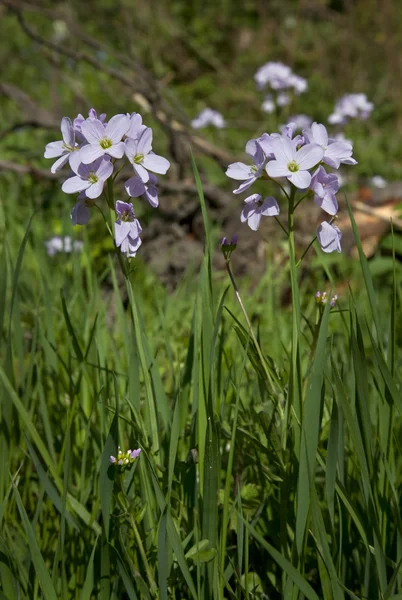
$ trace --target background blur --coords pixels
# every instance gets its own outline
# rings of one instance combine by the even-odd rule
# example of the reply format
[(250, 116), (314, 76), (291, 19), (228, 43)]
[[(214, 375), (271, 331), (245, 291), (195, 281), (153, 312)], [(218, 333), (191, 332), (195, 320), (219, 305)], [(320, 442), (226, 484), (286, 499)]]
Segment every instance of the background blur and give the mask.
[[(294, 114), (303, 114), (326, 125), (337, 100), (346, 93), (364, 93), (375, 108), (366, 120), (353, 119), (334, 131), (353, 141), (357, 167), (349, 168), (343, 189), (372, 209), (361, 215), (362, 238), (368, 237), (367, 254), (374, 254), (388, 229), (389, 211), (379, 219), (374, 216), (379, 205), (398, 203), (400, 195), (398, 181), (402, 179), (402, 83), (402, 3), (396, 0), (222, 0), (212, 3), (183, 0), (164, 0), (140, 2), (102, 0), (82, 2), (0, 0), (0, 153), (0, 198), (3, 206), (10, 204), (14, 222), (24, 227), (34, 207), (40, 210), (46, 235), (73, 233), (68, 217), (74, 200), (61, 192), (59, 179), (50, 175), (50, 162), (43, 158), (44, 144), (60, 138), (59, 127), (62, 116), (86, 115), (90, 107), (110, 115), (122, 112), (141, 112), (144, 122), (154, 129), (154, 150), (168, 157), (172, 164), (167, 177), (161, 178), (160, 211), (139, 205), (139, 218), (146, 224), (141, 256), (164, 281), (174, 281), (202, 250), (202, 224), (189, 158), (189, 145), (193, 148), (205, 185), (205, 194), (219, 235), (239, 233), (243, 240), (243, 255), (237, 258), (239, 270), (259, 268), (250, 264), (248, 257), (263, 254), (264, 237), (281, 234), (267, 222), (257, 235), (239, 222), (242, 200), (231, 194), (234, 183), (225, 176), (225, 167), (235, 160), (244, 160), (245, 141), (264, 132), (274, 132)], [(269, 61), (281, 61), (309, 83), (303, 94), (292, 96), (290, 104), (267, 114), (260, 108), (268, 90), (258, 90), (254, 78), (257, 69)], [(220, 112), (227, 126), (194, 129), (190, 123), (206, 107)], [(111, 247), (111, 241), (99, 237), (96, 226), (88, 227), (94, 257), (102, 257)], [(305, 233), (299, 220), (300, 235), (311, 239), (311, 218), (307, 218)], [(371, 177), (382, 176), (381, 188), (371, 184)], [(3, 213), (0, 229), (1, 237), (7, 224)], [(77, 226), (74, 237), (87, 235)]]

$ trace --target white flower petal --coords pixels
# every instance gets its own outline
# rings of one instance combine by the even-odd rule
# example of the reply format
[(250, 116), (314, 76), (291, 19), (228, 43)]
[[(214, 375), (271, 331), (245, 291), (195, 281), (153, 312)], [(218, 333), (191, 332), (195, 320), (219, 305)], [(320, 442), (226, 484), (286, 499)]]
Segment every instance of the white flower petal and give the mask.
[(266, 172), (270, 177), (275, 178), (285, 177), (289, 175), (289, 170), (286, 163), (281, 160), (273, 160), (268, 162), (266, 166)]
[(152, 147), (152, 132), (151, 128), (147, 127), (140, 135), (138, 139), (137, 154), (141, 154), (145, 155), (149, 153), (151, 151)]
[(105, 129), (102, 123), (99, 119), (87, 118), (81, 125), (81, 129), (82, 133), (86, 139), (90, 144), (95, 144), (99, 142), (99, 140), (105, 137)]
[(308, 188), (310, 184), (311, 180), (311, 174), (307, 171), (297, 171), (288, 176), (288, 180), (299, 189), (303, 190)]
[(64, 143), (63, 141), (55, 141), (57, 142), (52, 142), (46, 145), (45, 149), (44, 158), (55, 158), (60, 156), (63, 154), (67, 153), (67, 149), (65, 148)]
[(83, 164), (89, 164), (101, 157), (105, 154), (105, 150), (101, 148), (102, 147), (98, 144), (94, 145), (90, 144), (82, 147), (80, 151), (80, 159)]
[(253, 173), (250, 166), (240, 162), (236, 162), (229, 165), (226, 171), (226, 175), (231, 178), (237, 180), (246, 180), (253, 176)]
[(324, 155), (324, 151), (320, 145), (316, 144), (308, 144), (297, 150), (295, 160), (299, 166), (301, 170), (305, 170), (315, 166), (321, 161)]
[(67, 117), (63, 117), (62, 121), (61, 122), (61, 129), (63, 140), (65, 144), (71, 147), (74, 147), (75, 141), (75, 137), (73, 125), (71, 120)]
[(55, 173), (59, 170), (68, 162), (69, 158), (69, 154), (66, 154), (62, 156), (54, 163), (53, 164), (51, 168), (51, 172), (54, 173)]
[(62, 186), (62, 191), (68, 194), (76, 193), (87, 189), (91, 185), (88, 181), (81, 178), (77, 176), (73, 176), (65, 181)]
[(158, 155), (150, 153), (150, 154), (145, 155), (142, 165), (147, 169), (156, 173), (161, 174), (165, 174), (170, 166), (170, 162), (166, 159)]

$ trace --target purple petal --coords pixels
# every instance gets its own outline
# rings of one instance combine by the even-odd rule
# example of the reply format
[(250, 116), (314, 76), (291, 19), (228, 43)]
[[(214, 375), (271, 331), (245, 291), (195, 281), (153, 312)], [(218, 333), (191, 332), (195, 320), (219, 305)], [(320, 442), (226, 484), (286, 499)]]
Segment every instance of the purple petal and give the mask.
[[(112, 117), (109, 121), (104, 132), (104, 136), (111, 139), (114, 145), (120, 142), (128, 130), (130, 126), (130, 118), (123, 114), (119, 114)], [(122, 154), (121, 156), (117, 158), (121, 158)]]
[(87, 189), (91, 184), (87, 180), (83, 179), (78, 176), (75, 176), (68, 179), (63, 183), (62, 187), (62, 191), (68, 194), (76, 193)]
[(261, 213), (260, 211), (256, 211), (248, 217), (247, 222), (249, 226), (252, 230), (257, 231), (259, 227), (261, 219)]
[(147, 183), (149, 179), (149, 174), (147, 170), (141, 165), (139, 164), (133, 164), (133, 168), (144, 183)]
[(124, 151), (127, 157), (130, 161), (132, 164), (134, 160), (134, 157), (138, 154), (137, 150), (138, 144), (138, 140), (129, 138), (127, 138), (124, 143), (125, 146)]
[(277, 137), (273, 138), (271, 144), (273, 148), (276, 160), (287, 164), (295, 159), (296, 151), (294, 145), (290, 139), (286, 137), (282, 136)]
[(83, 146), (80, 150), (80, 158), (83, 164), (89, 164), (93, 162), (97, 159), (101, 157), (105, 154), (105, 150), (103, 150), (99, 144), (95, 145), (90, 144)]
[(236, 162), (229, 165), (226, 171), (226, 175), (231, 178), (237, 180), (248, 180), (253, 174), (250, 167), (242, 162)]
[(254, 205), (262, 199), (262, 196), (259, 194), (253, 194), (249, 196), (243, 201), (248, 205)]
[(288, 175), (288, 180), (299, 189), (303, 190), (309, 187), (311, 180), (311, 174), (307, 171), (297, 171)]
[(321, 161), (324, 155), (324, 150), (317, 144), (308, 144), (297, 150), (295, 159), (299, 166), (301, 170), (305, 170), (315, 166)]
[(129, 212), (133, 217), (134, 219), (134, 211), (132, 203), (125, 202), (123, 201), (117, 200), (115, 206), (116, 213), (117, 213), (120, 218), (122, 214), (126, 212)]
[(68, 154), (69, 162), (71, 168), (77, 175), (80, 166), (82, 163), (81, 157), (80, 150), (75, 151)]
[(98, 119), (94, 119), (90, 118), (86, 120), (81, 124), (81, 130), (83, 134), (89, 143), (90, 144), (98, 144), (99, 140), (105, 137), (105, 129), (103, 123)]
[(148, 153), (150, 154), (145, 155), (142, 165), (147, 169), (156, 173), (161, 174), (165, 174), (170, 166), (170, 162), (166, 159), (158, 155), (152, 153)]
[(233, 193), (236, 194), (240, 194), (250, 188), (257, 178), (255, 177), (251, 177), (251, 178), (247, 180), (240, 184), (240, 185), (237, 189), (233, 190)]
[(136, 239), (140, 234), (142, 232), (142, 228), (138, 220), (139, 219), (134, 219), (134, 221), (130, 223), (130, 231), (129, 235), (132, 239)]
[[(314, 142), (322, 146), (326, 147), (328, 144), (328, 134), (326, 129), (324, 125), (314, 122), (311, 127), (311, 132)], [(310, 137), (309, 135), (309, 140), (312, 141)]]
[(336, 250), (336, 251), (341, 252), (341, 247), (340, 242), (342, 235), (338, 227), (330, 224), (327, 222), (322, 222), (317, 231), (317, 237), (323, 251), (327, 253), (330, 253)]
[(145, 196), (151, 206), (155, 208), (159, 205), (158, 196), (158, 191), (156, 186), (154, 185), (148, 185), (148, 187), (145, 193)]
[(273, 161), (268, 162), (266, 166), (266, 171), (269, 176), (273, 178), (285, 177), (289, 175), (289, 170), (287, 166), (287, 162), (280, 161), (276, 160), (271, 160)]
[(138, 139), (137, 154), (141, 154), (145, 155), (149, 153), (151, 151), (152, 147), (152, 132), (151, 128), (147, 127), (141, 134)]
[(53, 164), (51, 168), (51, 172), (54, 173), (55, 173), (59, 170), (68, 162), (70, 154), (66, 154), (57, 159)]
[(58, 157), (67, 152), (67, 150), (64, 145), (64, 141), (55, 141), (57, 142), (52, 142), (47, 144), (45, 148), (44, 158), (54, 158)]
[(125, 145), (124, 142), (119, 142), (107, 149), (106, 153), (111, 156), (118, 159), (122, 158), (124, 154), (125, 149)]
[(65, 117), (64, 116), (61, 122), (61, 130), (64, 143), (68, 146), (73, 147), (74, 147), (75, 143), (75, 137), (73, 125), (71, 119)]
[(279, 206), (275, 198), (271, 197), (266, 197), (268, 198), (265, 198), (261, 207), (261, 214), (265, 216), (275, 216), (279, 214), (280, 210), (279, 211)]
[(340, 164), (343, 159), (347, 159), (351, 157), (353, 149), (350, 143), (344, 142), (334, 142), (327, 147), (323, 161), (333, 168), (339, 168)]
[(96, 168), (96, 173), (99, 178), (100, 179), (104, 181), (110, 177), (113, 172), (113, 165), (109, 158), (105, 157), (100, 163), (97, 169)]
[(332, 216), (338, 213), (338, 205), (335, 194), (327, 191), (319, 183), (315, 185), (315, 191), (317, 188), (318, 193), (315, 194), (314, 199), (317, 205), (321, 207), (325, 211)]
[(119, 247), (127, 237), (129, 235), (130, 231), (130, 227), (131, 223), (130, 222), (120, 221), (116, 221), (114, 224), (115, 240), (116, 246)]
[(90, 210), (88, 206), (81, 200), (79, 200), (72, 209), (71, 213), (72, 225), (85, 225), (88, 223), (90, 216)]
[(140, 237), (133, 239), (129, 236), (122, 242), (120, 249), (121, 248), (122, 253), (127, 255), (130, 257), (135, 257), (136, 253), (138, 250), (142, 242)]
[(125, 188), (129, 196), (136, 198), (144, 194), (145, 194), (146, 190), (145, 186), (143, 182), (139, 176), (135, 175), (129, 179), (125, 183)]
[(130, 123), (129, 128), (126, 134), (128, 138), (137, 138), (141, 132), (142, 124), (142, 119), (141, 115), (137, 113), (133, 113), (130, 118)]
[(104, 185), (104, 180), (100, 180), (90, 185), (91, 186), (86, 189), (86, 196), (91, 199), (94, 199), (99, 197), (102, 193)]

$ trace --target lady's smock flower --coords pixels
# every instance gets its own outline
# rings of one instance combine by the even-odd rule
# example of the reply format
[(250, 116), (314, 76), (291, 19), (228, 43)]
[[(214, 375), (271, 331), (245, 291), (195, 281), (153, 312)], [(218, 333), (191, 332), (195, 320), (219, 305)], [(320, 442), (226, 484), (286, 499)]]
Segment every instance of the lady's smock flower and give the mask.
[(129, 128), (130, 124), (130, 119), (125, 115), (119, 114), (112, 117), (106, 126), (98, 119), (89, 118), (81, 124), (81, 131), (88, 143), (80, 149), (80, 159), (85, 164), (89, 164), (93, 162), (104, 155), (108, 155), (114, 158), (122, 158), (125, 147), (122, 139)]
[(149, 182), (149, 175), (148, 170), (152, 171), (159, 174), (165, 174), (170, 166), (170, 162), (166, 159), (152, 152), (152, 130), (147, 128), (143, 131), (142, 131), (137, 139), (128, 138), (125, 142), (125, 153), (132, 164), (135, 171), (144, 183)]
[(97, 198), (102, 194), (104, 183), (111, 175), (113, 171), (113, 166), (109, 157), (103, 157), (98, 159), (91, 164), (71, 164), (72, 168), (76, 175), (66, 180), (62, 186), (62, 191), (68, 194), (85, 191), (85, 195), (89, 198), (93, 199)]
[(115, 208), (118, 218), (114, 224), (115, 242), (117, 247), (120, 247), (122, 253), (130, 257), (134, 257), (141, 244), (140, 234), (142, 229), (138, 220), (135, 216), (134, 209), (132, 203), (117, 201)]
[(275, 198), (271, 197), (262, 198), (261, 194), (254, 194), (245, 199), (245, 205), (241, 214), (241, 222), (247, 222), (249, 226), (252, 230), (257, 231), (259, 227), (262, 216), (275, 216), (279, 214), (279, 207)]
[(51, 172), (54, 173), (63, 167), (69, 160), (73, 153), (79, 149), (75, 139), (75, 133), (73, 125), (70, 118), (63, 117), (61, 124), (61, 129), (63, 140), (61, 141), (52, 142), (46, 145), (44, 156), (46, 158), (52, 158), (61, 157), (51, 166)]
[(341, 252), (341, 243), (342, 233), (336, 225), (331, 224), (327, 222), (322, 222), (317, 231), (317, 237), (320, 244), (322, 250), (326, 253), (330, 253), (334, 251)]
[(292, 140), (282, 136), (275, 139), (271, 142), (273, 147), (276, 160), (269, 161), (266, 166), (266, 170), (269, 176), (274, 179), (277, 178), (285, 177), (294, 185), (299, 189), (304, 189), (308, 188), (311, 182), (311, 175), (308, 169), (314, 167), (322, 160), (324, 153), (323, 149), (317, 144), (308, 144), (297, 150)]

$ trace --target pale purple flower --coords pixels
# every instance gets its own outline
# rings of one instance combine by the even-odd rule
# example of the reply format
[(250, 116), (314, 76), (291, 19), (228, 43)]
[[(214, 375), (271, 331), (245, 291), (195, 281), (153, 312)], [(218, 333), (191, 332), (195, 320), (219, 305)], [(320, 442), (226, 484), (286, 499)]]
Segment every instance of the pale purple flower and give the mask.
[(328, 121), (331, 124), (343, 124), (352, 118), (367, 119), (374, 107), (373, 103), (368, 101), (366, 94), (359, 93), (357, 94), (347, 94), (338, 100), (335, 106), (334, 112), (329, 116)]
[(267, 62), (258, 69), (254, 76), (258, 89), (263, 89), (268, 83), (273, 90), (285, 89), (289, 85), (288, 82), (292, 72), (290, 67), (279, 62)]
[(145, 184), (149, 181), (149, 175), (148, 170), (160, 174), (165, 174), (171, 165), (168, 160), (152, 152), (152, 130), (147, 127), (139, 136), (137, 139), (127, 138), (125, 142), (125, 153), (132, 164), (136, 173)]
[(331, 224), (327, 222), (322, 222), (317, 230), (317, 237), (320, 244), (322, 250), (326, 253), (330, 253), (334, 251), (341, 252), (341, 243), (342, 233), (336, 225)]
[(142, 123), (142, 118), (140, 114), (134, 112), (130, 114), (132, 115), (127, 114), (130, 121), (130, 124), (126, 134), (127, 138), (137, 139), (140, 135), (147, 127)]
[(80, 149), (80, 159), (85, 164), (89, 164), (93, 162), (104, 155), (108, 155), (114, 158), (122, 158), (125, 147), (122, 138), (126, 133), (130, 125), (130, 120), (127, 115), (119, 114), (112, 117), (105, 127), (99, 119), (91, 118), (86, 119), (81, 125), (81, 131), (88, 143)]
[(261, 106), (262, 110), (267, 113), (270, 114), (274, 112), (275, 110), (275, 103), (273, 99), (272, 95), (267, 95), (264, 100)]
[(276, 160), (269, 161), (266, 166), (266, 170), (269, 176), (274, 179), (278, 178), (285, 177), (298, 189), (305, 189), (309, 187), (311, 182), (311, 175), (308, 170), (318, 164), (322, 159), (324, 152), (322, 148), (317, 144), (308, 144), (297, 150), (294, 145), (293, 141), (284, 136), (280, 136), (272, 141)]
[[(88, 118), (97, 119), (98, 119), (103, 123), (105, 123), (106, 117), (106, 113), (101, 113), (98, 118), (96, 110), (93, 108), (91, 108), (88, 113)], [(78, 114), (73, 123), (75, 131), (81, 133), (81, 129), (82, 123), (86, 120), (83, 116), (82, 114)]]
[(299, 95), (307, 90), (308, 86), (307, 80), (304, 78), (292, 73), (290, 77), (288, 79), (288, 83), (289, 87), (292, 87), (297, 95)]
[(99, 158), (91, 164), (71, 164), (72, 168), (76, 175), (66, 180), (62, 185), (62, 189), (65, 193), (70, 194), (85, 191), (85, 195), (90, 199), (94, 199), (98, 197), (102, 194), (104, 183), (111, 175), (113, 171), (113, 166), (108, 156)]
[(278, 106), (281, 107), (287, 106), (290, 102), (290, 98), (288, 94), (283, 92), (279, 94), (278, 95), (276, 100)]
[(50, 143), (46, 145), (44, 156), (46, 158), (52, 158), (61, 157), (52, 164), (51, 171), (53, 174), (63, 167), (71, 158), (74, 152), (78, 150), (78, 145), (75, 140), (75, 133), (73, 125), (70, 118), (64, 117), (61, 121), (61, 129), (63, 140)]
[(382, 176), (376, 175), (377, 176), (373, 176), (370, 181), (373, 186), (379, 189), (383, 189), (387, 186), (387, 182)]
[(144, 183), (141, 178), (137, 175), (133, 176), (125, 182), (125, 188), (129, 196), (135, 198), (143, 195), (152, 207), (157, 207), (159, 203), (158, 202), (158, 192), (157, 185), (158, 181), (157, 177), (153, 174), (149, 172), (149, 178), (148, 182)]
[(332, 173), (328, 175), (323, 166), (320, 166), (313, 176), (311, 182), (310, 187), (314, 192), (314, 200), (318, 206), (319, 206), (325, 211), (332, 216), (336, 214), (338, 210), (338, 205), (336, 195), (339, 189), (339, 184), (337, 175)]
[(262, 198), (261, 194), (254, 194), (245, 199), (245, 205), (241, 214), (241, 223), (246, 221), (252, 230), (257, 231), (259, 227), (262, 216), (275, 216), (279, 214), (279, 207), (275, 198), (271, 197)]
[(117, 201), (115, 208), (118, 218), (114, 223), (115, 240), (116, 246), (121, 248), (122, 253), (130, 257), (134, 257), (141, 244), (140, 234), (142, 229), (138, 220), (135, 216), (134, 209), (132, 203), (128, 203), (121, 201)]
[(311, 126), (312, 122), (312, 119), (308, 116), (304, 114), (301, 114), (297, 115), (293, 115), (288, 119), (288, 123), (294, 123), (294, 124), (298, 130), (302, 130), (307, 128)]
[(234, 180), (243, 181), (238, 188), (234, 190), (234, 194), (240, 194), (249, 188), (263, 173), (263, 169), (266, 159), (266, 157), (260, 143), (256, 140), (250, 140), (246, 145), (246, 152), (253, 160), (254, 164), (250, 166), (240, 162), (233, 163), (229, 165), (226, 171), (226, 175)]
[(196, 118), (191, 121), (191, 125), (194, 129), (198, 129), (206, 127), (212, 125), (217, 128), (223, 128), (227, 125), (223, 117), (219, 112), (209, 108), (206, 108), (200, 112), (197, 118)]
[(53, 236), (51, 239), (45, 242), (46, 249), (49, 256), (53, 256), (60, 252), (63, 252), (69, 254), (73, 251), (76, 252), (81, 252), (83, 249), (83, 242), (80, 240), (74, 240), (73, 242), (70, 236), (61, 237), (59, 236)]
[(130, 458), (134, 460), (140, 455), (141, 451), (140, 447), (139, 449), (134, 450), (130, 452), (129, 450), (129, 452)]
[(109, 460), (111, 464), (115, 464), (117, 459), (115, 458), (117, 457), (111, 456), (110, 455)]
[(351, 144), (347, 142), (338, 141), (332, 142), (329, 140), (327, 131), (324, 125), (316, 123), (313, 123), (310, 129), (304, 129), (303, 133), (310, 143), (314, 143), (318, 144), (323, 148), (324, 152), (323, 162), (334, 168), (338, 169), (341, 163), (352, 165), (358, 164), (356, 160), (352, 158), (353, 148)]

